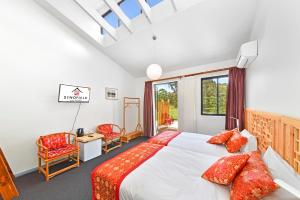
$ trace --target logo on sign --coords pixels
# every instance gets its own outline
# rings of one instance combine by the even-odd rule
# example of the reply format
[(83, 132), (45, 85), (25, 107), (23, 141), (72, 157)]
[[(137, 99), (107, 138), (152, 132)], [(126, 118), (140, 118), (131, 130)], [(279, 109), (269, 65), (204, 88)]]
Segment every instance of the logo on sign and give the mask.
[(78, 88), (74, 89), (72, 92), (75, 94), (73, 95), (77, 97), (81, 95), (79, 94), (82, 93), (80, 89)]

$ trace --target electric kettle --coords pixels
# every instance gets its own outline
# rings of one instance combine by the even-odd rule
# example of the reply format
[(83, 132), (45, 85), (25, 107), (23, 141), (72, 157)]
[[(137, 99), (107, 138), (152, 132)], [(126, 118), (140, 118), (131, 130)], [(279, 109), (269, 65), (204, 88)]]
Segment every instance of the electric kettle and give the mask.
[(77, 137), (81, 137), (84, 136), (84, 129), (82, 128), (78, 128), (77, 131)]

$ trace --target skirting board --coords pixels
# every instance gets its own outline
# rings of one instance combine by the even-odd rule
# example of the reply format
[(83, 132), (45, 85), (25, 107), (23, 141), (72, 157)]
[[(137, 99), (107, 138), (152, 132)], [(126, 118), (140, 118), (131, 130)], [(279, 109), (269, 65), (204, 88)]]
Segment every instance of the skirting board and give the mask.
[(37, 171), (37, 167), (27, 170), (14, 174), (16, 178), (30, 173)]

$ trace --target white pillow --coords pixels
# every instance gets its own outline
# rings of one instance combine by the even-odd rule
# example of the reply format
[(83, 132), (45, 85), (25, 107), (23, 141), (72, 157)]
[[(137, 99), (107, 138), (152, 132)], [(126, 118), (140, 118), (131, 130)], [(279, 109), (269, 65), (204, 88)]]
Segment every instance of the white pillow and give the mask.
[[(300, 177), (288, 163), (280, 157), (280, 155), (276, 152), (275, 152), (270, 146), (264, 154), (263, 159), (274, 179), (278, 179), (282, 180), (286, 183), (298, 190), (300, 191)], [(294, 200), (299, 199), (284, 189), (280, 187), (277, 191), (267, 198), (264, 199), (269, 200)]]
[(257, 138), (250, 133), (245, 129), (241, 132), (241, 135), (247, 138), (248, 140), (246, 144), (247, 145), (245, 145), (241, 148), (241, 152), (246, 152), (257, 151)]

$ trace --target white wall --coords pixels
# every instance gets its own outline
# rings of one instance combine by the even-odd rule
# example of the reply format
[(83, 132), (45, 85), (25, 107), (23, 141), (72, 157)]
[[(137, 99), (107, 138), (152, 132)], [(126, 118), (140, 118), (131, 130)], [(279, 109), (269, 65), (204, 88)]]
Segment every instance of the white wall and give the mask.
[[(196, 89), (198, 92), (196, 95), (197, 102), (196, 106), (197, 124), (197, 131), (200, 133), (213, 135), (221, 130), (224, 130), (225, 126), (225, 117), (223, 116), (205, 116), (201, 115), (201, 78), (204, 77), (214, 76), (219, 75), (226, 74), (226, 72), (217, 72), (219, 73), (214, 73), (205, 75), (197, 76), (197, 81), (196, 85), (197, 85)], [(193, 67), (188, 68), (174, 71), (166, 73), (163, 73), (163, 77), (161, 78), (168, 77), (177, 76), (204, 71), (221, 68), (229, 67), (234, 66), (235, 60), (229, 60), (227, 61), (226, 61), (210, 64)], [(136, 87), (136, 96), (141, 97), (143, 100), (144, 90), (144, 82), (149, 79), (145, 78), (147, 77), (141, 77), (143, 78), (138, 78), (135, 83)]]
[(67, 131), (71, 129), (78, 104), (58, 103), (57, 100), (59, 83), (89, 86), (92, 90), (90, 103), (82, 105), (76, 126), (94, 129), (97, 124), (107, 122), (119, 123), (121, 119), (121, 101), (114, 102), (105, 100), (104, 93), (105, 87), (119, 88), (120, 100), (124, 96), (132, 96), (134, 93), (132, 88), (134, 79), (126, 71), (96, 49), (87, 42), (48, 13), (33, 1), (29, 0), (23, 1), (11, 0), (2, 2), (0, 9), (0, 45), (0, 85), (1, 89), (0, 118), (1, 125), (0, 144), (14, 172), (18, 174), (37, 166), (37, 149), (35, 142), (39, 135), (61, 131)]
[(255, 62), (247, 70), (247, 94), (246, 98), (247, 102), (247, 107), (258, 110), (282, 114), (293, 117), (300, 118), (300, 105), (299, 107), (300, 97), (299, 88), (300, 84), (299, 80), (300, 68), (300, 22), (299, 24), (300, 14), (299, 9), (300, 5), (300, 1), (296, 0), (291, 0), (287, 1), (283, 0), (260, 0), (259, 7), (251, 38), (259, 40), (259, 55)]

